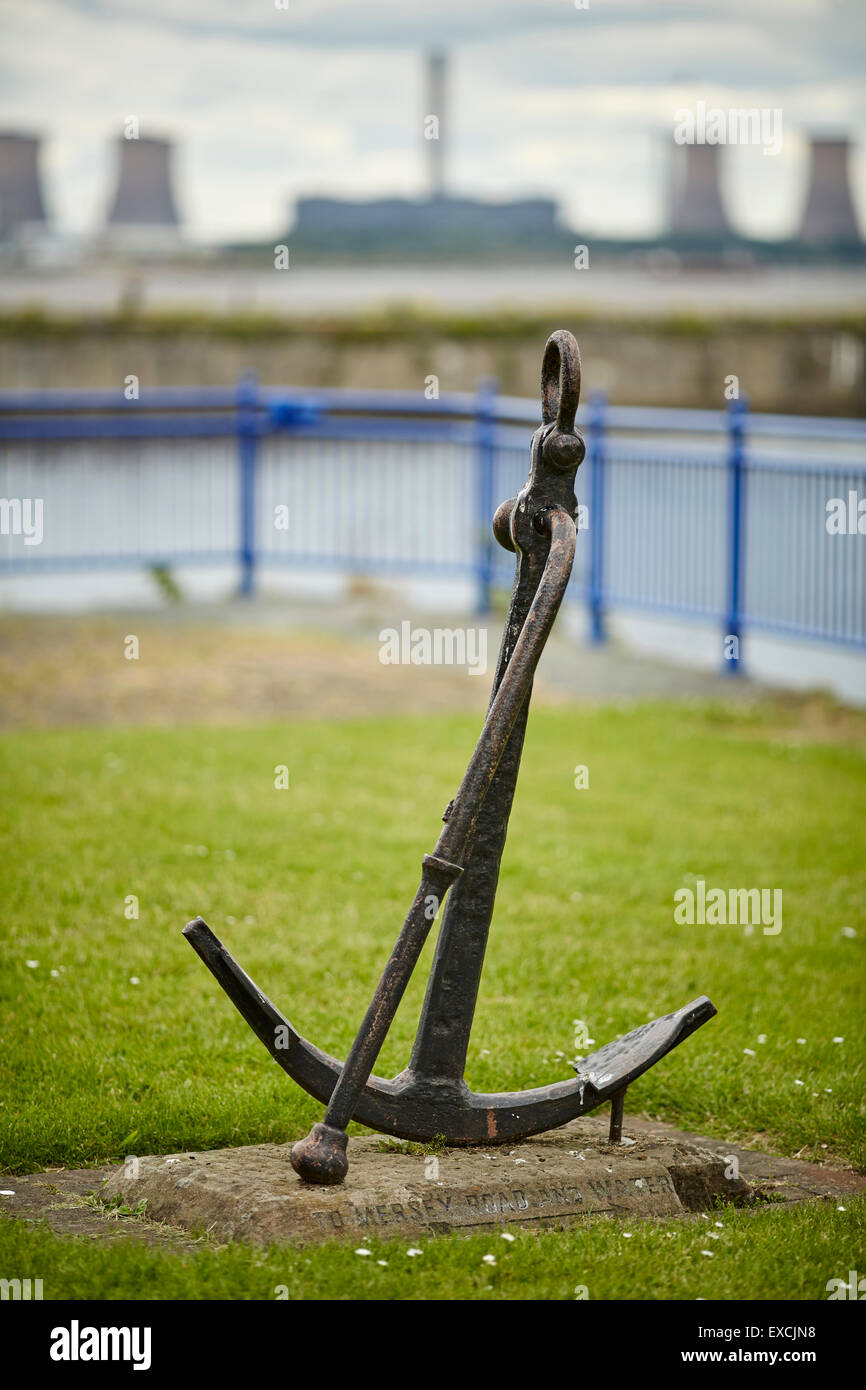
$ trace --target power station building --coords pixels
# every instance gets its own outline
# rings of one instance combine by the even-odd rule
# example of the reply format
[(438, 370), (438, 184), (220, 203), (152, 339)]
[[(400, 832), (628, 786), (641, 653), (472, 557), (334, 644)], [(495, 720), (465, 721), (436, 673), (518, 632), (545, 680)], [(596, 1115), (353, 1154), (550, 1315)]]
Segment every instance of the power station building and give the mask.
[(296, 204), (296, 222), (291, 236), (292, 246), (308, 246), (317, 250), (346, 255), (381, 253), (471, 254), (562, 249), (570, 240), (557, 221), (557, 206), (553, 200), (530, 199), (496, 203), (446, 196), (415, 200), (392, 198), (356, 202), (327, 198), (301, 198)]
[(811, 143), (809, 183), (798, 239), (805, 244), (815, 246), (849, 246), (862, 242), (850, 189), (849, 170), (850, 141), (844, 137), (814, 137)]
[(167, 140), (151, 137), (121, 138), (115, 141), (116, 169), (114, 190), (107, 213), (104, 236), (110, 243), (145, 250), (173, 249), (180, 242), (180, 225), (173, 185), (173, 144)]
[(297, 200), (291, 239), (293, 247), (338, 255), (394, 255), (467, 256), (555, 252), (563, 254), (573, 238), (559, 223), (557, 205), (553, 199), (535, 198), (495, 202), (453, 196), (447, 192), (446, 157), (451, 137), (446, 54), (435, 50), (427, 55), (422, 127), (427, 169), (428, 196), (415, 199), (392, 197), (360, 201), (328, 197), (303, 197)]
[(674, 238), (723, 241), (733, 236), (724, 207), (720, 185), (720, 173), (719, 144), (696, 144), (673, 145), (674, 152), (670, 194), (670, 229)]
[(40, 140), (35, 136), (8, 131), (0, 133), (0, 242), (23, 242), (45, 231), (47, 221), (39, 174)]

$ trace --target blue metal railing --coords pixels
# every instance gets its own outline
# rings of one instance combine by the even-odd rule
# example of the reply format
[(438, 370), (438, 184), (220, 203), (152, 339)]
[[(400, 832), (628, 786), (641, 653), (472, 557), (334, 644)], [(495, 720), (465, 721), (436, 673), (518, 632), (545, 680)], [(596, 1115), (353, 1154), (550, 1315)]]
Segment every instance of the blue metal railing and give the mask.
[(605, 636), (603, 611), (604, 607), (604, 514), (605, 448), (605, 399), (599, 394), (592, 398), (590, 419), (588, 425), (591, 465), (590, 513), (595, 523), (590, 530), (590, 562), (588, 603), (589, 607), (591, 640), (596, 643), (604, 642)]
[[(252, 596), (260, 567), (291, 564), (388, 574), (410, 573), (473, 578), (480, 612), (488, 610), (493, 587), (509, 584), (509, 558), (491, 542), (490, 519), (496, 503), (517, 491), (526, 475), (528, 436), (538, 421), (538, 403), (498, 395), (490, 382), (475, 394), (451, 394), (429, 401), (423, 393), (264, 389), (247, 376), (235, 388), (159, 389), (129, 401), (122, 392), (0, 392), (0, 547), (0, 576), (105, 567), (238, 563), (241, 595)], [(604, 640), (606, 612), (627, 608), (710, 620), (722, 627), (728, 670), (738, 671), (742, 633), (755, 629), (866, 648), (866, 422), (751, 414), (742, 400), (725, 412), (611, 407), (598, 395), (577, 417), (588, 438), (588, 454), (579, 476), (580, 496), (588, 498), (570, 593), (587, 604), (593, 640)], [(847, 529), (831, 529), (827, 514), (830, 499), (846, 500)], [(36, 540), (32, 511), (38, 501), (45, 530)], [(278, 512), (291, 522), (280, 530), (273, 518)]]
[(743, 521), (745, 506), (745, 426), (746, 404), (743, 399), (732, 400), (729, 412), (729, 434), (730, 444), (728, 462), (729, 478), (728, 529), (728, 589), (726, 651), (730, 671), (735, 674), (739, 669), (739, 648), (741, 636), (744, 569)]

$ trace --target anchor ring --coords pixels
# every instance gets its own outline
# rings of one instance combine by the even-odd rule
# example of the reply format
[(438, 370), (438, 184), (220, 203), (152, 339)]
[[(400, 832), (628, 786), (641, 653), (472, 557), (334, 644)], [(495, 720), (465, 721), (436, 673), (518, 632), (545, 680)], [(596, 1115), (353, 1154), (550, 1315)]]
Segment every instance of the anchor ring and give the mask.
[(581, 380), (581, 363), (578, 345), (573, 335), (566, 330), (557, 330), (548, 339), (543, 356), (541, 376), (541, 394), (542, 420), (545, 425), (555, 424), (559, 431), (569, 434), (574, 433), (574, 424), (580, 396)]

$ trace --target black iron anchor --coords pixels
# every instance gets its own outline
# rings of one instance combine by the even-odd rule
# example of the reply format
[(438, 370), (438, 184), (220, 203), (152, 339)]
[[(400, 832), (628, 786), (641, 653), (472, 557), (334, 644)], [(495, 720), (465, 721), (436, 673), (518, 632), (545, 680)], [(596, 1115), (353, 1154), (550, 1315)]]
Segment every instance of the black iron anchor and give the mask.
[[(542, 363), (542, 424), (532, 437), (530, 475), (519, 494), (497, 508), (492, 527), (498, 543), (516, 554), (516, 574), (485, 723), (459, 790), (443, 817), (444, 826), (432, 853), (423, 858), (421, 882), (352, 1047), (343, 1065), (305, 1040), (246, 975), (200, 917), (183, 932), (273, 1058), (309, 1093), (326, 1105), (325, 1117), (292, 1150), (291, 1163), (303, 1180), (323, 1184), (341, 1183), (348, 1171), (346, 1127), (353, 1119), (385, 1134), (426, 1142), (440, 1135), (451, 1146), (490, 1145), (516, 1141), (563, 1125), (611, 1100), (610, 1142), (620, 1142), (626, 1087), (717, 1013), (706, 996), (636, 1029), (576, 1063), (576, 1078), (527, 1091), (489, 1094), (472, 1093), (464, 1079), (465, 1062), (525, 732), (534, 673), (567, 587), (575, 553), (577, 504), (573, 485), (586, 448), (574, 425), (580, 390), (580, 356), (574, 336), (561, 329), (548, 339)], [(390, 1081), (375, 1076), (372, 1070), (433, 922), (445, 900), (444, 912), (416, 1038), (407, 1069)]]

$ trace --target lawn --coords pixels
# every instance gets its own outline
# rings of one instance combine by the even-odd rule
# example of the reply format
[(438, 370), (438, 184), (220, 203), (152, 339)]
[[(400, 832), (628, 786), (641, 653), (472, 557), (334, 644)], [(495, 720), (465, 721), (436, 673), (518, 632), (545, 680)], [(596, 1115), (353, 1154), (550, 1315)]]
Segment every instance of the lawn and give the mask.
[(365, 1238), (363, 1246), (334, 1244), (309, 1251), (276, 1246), (265, 1250), (239, 1244), (199, 1247), (186, 1254), (124, 1242), (103, 1245), (53, 1237), (49, 1232), (14, 1221), (0, 1221), (0, 1257), (4, 1271), (42, 1277), (45, 1299), (178, 1299), (560, 1300), (671, 1299), (826, 1300), (830, 1279), (849, 1279), (850, 1269), (863, 1269), (866, 1200), (859, 1199), (840, 1209), (811, 1205), (792, 1210), (770, 1209), (758, 1216), (725, 1208), (705, 1219), (672, 1223), (609, 1221), (563, 1232), (515, 1231), (510, 1243), (495, 1229), (486, 1234), (383, 1242)]
[[(418, 880), (421, 855), (431, 848), (477, 735), (477, 716), (249, 727), (24, 731), (2, 740), (4, 882), (0, 1160), (10, 1173), (57, 1165), (80, 1166), (142, 1153), (291, 1139), (304, 1133), (322, 1111), (272, 1063), (179, 933), (200, 912), (249, 972), (308, 1038), (339, 1056), (347, 1049)], [(755, 1147), (864, 1166), (864, 919), (866, 915), (866, 741), (856, 720), (837, 737), (814, 736), (793, 709), (767, 704), (737, 710), (697, 703), (537, 710), (532, 716), (470, 1053), (467, 1080), (481, 1091), (534, 1086), (570, 1075), (575, 1019), (584, 1020), (597, 1044), (707, 992), (720, 1015), (630, 1089), (630, 1105), (648, 1115)], [(319, 1293), (344, 1269), (347, 1294), (378, 1276), (358, 1272), (346, 1252), (318, 1251), (307, 1266), (295, 1255), (88, 1251), (56, 1242), (58, 1269), (92, 1258), (90, 1288), (112, 1279), (112, 1260), (162, 1268), (177, 1296), (211, 1296), (233, 1277), (237, 1296), (264, 1288), (278, 1266)], [(801, 1271), (771, 1272), (774, 1229), (790, 1232), (802, 1260), (847, 1271), (855, 1216), (842, 1228), (833, 1210), (732, 1216), (731, 1246), (743, 1256), (739, 1297), (819, 1297)], [(703, 878), (709, 886), (782, 890), (782, 932), (674, 922), (674, 892)], [(600, 1297), (617, 1294), (616, 1227), (520, 1242), (530, 1293), (566, 1297), (556, 1251), (587, 1252)], [(459, 1265), (470, 1297), (478, 1280), (476, 1240), (427, 1241), (432, 1256), (416, 1279), (427, 1298), (454, 1286)], [(405, 1065), (430, 960), (430, 943), (376, 1069), (389, 1076)], [(638, 1266), (646, 1296), (695, 1296), (683, 1272), (654, 1275), (649, 1259)], [(3, 1222), (4, 1241), (53, 1239)], [(577, 764), (589, 768), (589, 789), (574, 788)], [(289, 767), (289, 789), (274, 788), (277, 766)], [(648, 1232), (629, 1246), (648, 1250), (660, 1236)]]

